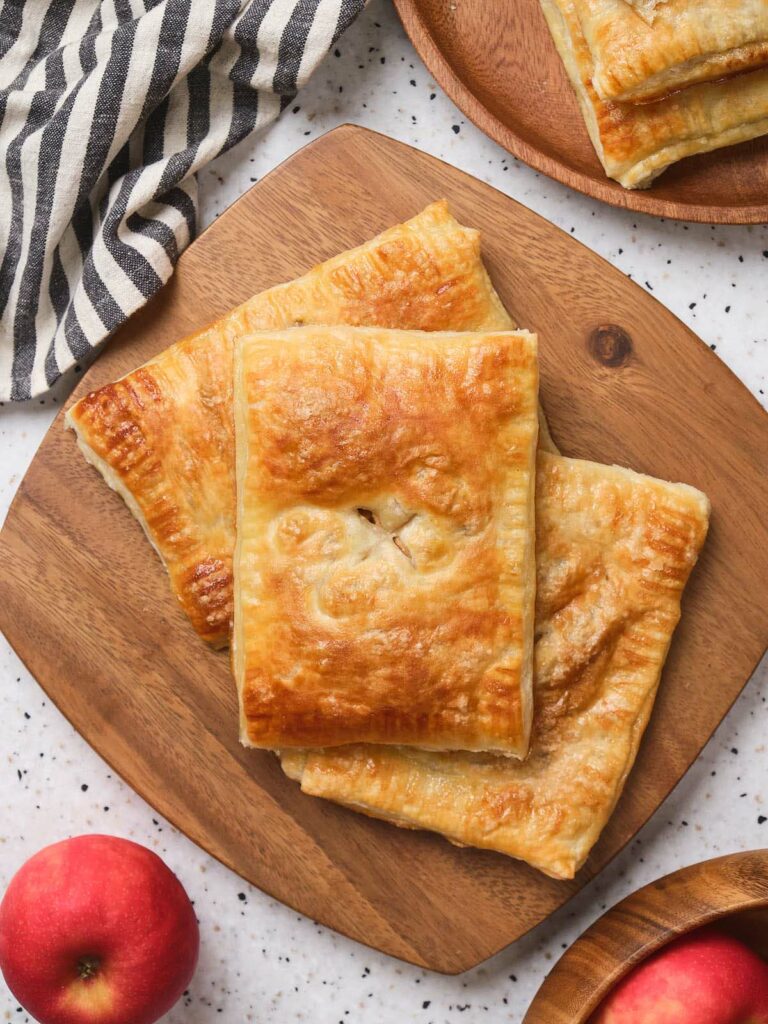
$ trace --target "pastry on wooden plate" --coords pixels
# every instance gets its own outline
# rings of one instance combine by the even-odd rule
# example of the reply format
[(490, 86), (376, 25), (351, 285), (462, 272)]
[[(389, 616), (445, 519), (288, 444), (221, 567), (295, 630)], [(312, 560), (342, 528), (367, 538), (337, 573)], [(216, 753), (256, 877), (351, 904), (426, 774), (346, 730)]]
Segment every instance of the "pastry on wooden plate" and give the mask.
[[(451, 215), (445, 202), (436, 202), (405, 223), (397, 225), (358, 248), (336, 256), (299, 279), (257, 295), (210, 326), (183, 339), (125, 377), (86, 396), (68, 411), (65, 423), (76, 431), (83, 454), (124, 499), (167, 569), (173, 591), (200, 636), (217, 647), (228, 643), (232, 612), (231, 561), (235, 538), (235, 460), (232, 409), (232, 338), (252, 330), (287, 327), (297, 323), (344, 323), (419, 330), (504, 330), (514, 326), (491, 283), (480, 259), (479, 232), (463, 227)], [(544, 423), (541, 442), (552, 445)]]
[[(627, 188), (646, 188), (668, 167), (686, 157), (743, 142), (768, 133), (768, 67), (719, 81), (707, 82), (691, 86), (652, 103), (634, 103), (601, 100), (594, 86), (595, 64), (577, 13), (577, 0), (540, 0), (553, 37), (577, 96), (591, 140), (607, 174)], [(654, 31), (666, 7), (675, 0), (668, 0), (667, 4), (660, 5), (653, 23)]]
[(240, 700), (242, 741), (266, 748), (370, 742), (440, 749), (490, 750), (522, 758), (527, 750), (530, 730), (535, 578), (534, 501), (538, 376), (536, 337), (526, 332), (422, 333), (339, 327), (305, 327), (279, 332), (266, 331), (239, 339), (235, 351), (235, 415), (237, 450), (237, 540), (234, 559), (235, 601), (232, 659)]
[(623, 0), (574, 0), (574, 5), (593, 65), (592, 85), (602, 101), (648, 102), (700, 82), (718, 80), (766, 66), (768, 62), (768, 0), (670, 0), (656, 7), (651, 23)]
[(555, 878), (571, 878), (586, 859), (615, 806), (634, 761), (652, 706), (672, 634), (680, 614), (680, 598), (707, 531), (709, 504), (704, 495), (689, 486), (662, 482), (627, 470), (540, 453), (536, 484), (537, 556), (536, 645), (534, 659), (534, 719), (529, 758), (523, 763), (488, 756), (363, 745), (320, 751), (282, 751), (282, 768), (309, 794), (327, 798), (399, 825), (441, 832), (455, 843), (492, 849), (521, 859)]

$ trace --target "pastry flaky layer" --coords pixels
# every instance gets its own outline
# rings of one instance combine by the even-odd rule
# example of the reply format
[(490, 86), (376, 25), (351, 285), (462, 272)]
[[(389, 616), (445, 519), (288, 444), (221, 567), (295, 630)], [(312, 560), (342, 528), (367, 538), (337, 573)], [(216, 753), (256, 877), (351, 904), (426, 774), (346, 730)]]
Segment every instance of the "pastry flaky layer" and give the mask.
[[(232, 556), (235, 540), (235, 462), (232, 408), (232, 343), (235, 336), (253, 330), (287, 327), (299, 323), (340, 323), (420, 330), (504, 330), (514, 326), (491, 283), (480, 258), (479, 232), (463, 227), (450, 215), (446, 202), (436, 202), (405, 224), (397, 225), (367, 243), (314, 268), (306, 276), (253, 297), (214, 324), (182, 340), (127, 376), (86, 396), (69, 410), (65, 423), (76, 431), (82, 452), (127, 503), (166, 566), (174, 592), (200, 637), (219, 647), (228, 642), (232, 613)], [(545, 429), (541, 442), (554, 447)]]
[(349, 742), (404, 743), (427, 748), (485, 750), (524, 757), (530, 733), (535, 577), (534, 504), (538, 377), (536, 336), (525, 332), (423, 333), (337, 327), (306, 327), (280, 332), (263, 332), (238, 340), (235, 353), (235, 416), (237, 443), (237, 530), (233, 664), (240, 697), (242, 741), (256, 747), (332, 746)]
[[(719, 81), (697, 84), (652, 103), (633, 103), (601, 100), (594, 86), (595, 63), (579, 19), (576, 0), (539, 0), (553, 37), (577, 96), (591, 140), (607, 174), (627, 188), (644, 188), (671, 165), (683, 158), (749, 140), (768, 133), (768, 67)], [(658, 6), (654, 24), (654, 32), (663, 14), (676, 0)]]
[(536, 639), (534, 663), (534, 720), (529, 757), (523, 764), (490, 756), (361, 745), (322, 751), (282, 751), (282, 768), (310, 794), (325, 797), (402, 826), (435, 830), (458, 844), (488, 848), (519, 858), (556, 878), (571, 878), (583, 863), (617, 803), (649, 717), (669, 643), (680, 614), (680, 597), (708, 530), (709, 503), (704, 495), (689, 486), (658, 481), (623, 469), (539, 453), (536, 489), (537, 566)]
[(658, 99), (699, 82), (718, 80), (766, 66), (768, 62), (768, 0), (670, 0), (655, 9), (651, 23), (624, 0), (574, 0), (574, 5), (593, 65), (592, 83), (599, 98), (605, 101), (645, 102)]
[(630, 6), (639, 13), (647, 22), (652, 23), (656, 15), (657, 11), (667, 0), (627, 0)]

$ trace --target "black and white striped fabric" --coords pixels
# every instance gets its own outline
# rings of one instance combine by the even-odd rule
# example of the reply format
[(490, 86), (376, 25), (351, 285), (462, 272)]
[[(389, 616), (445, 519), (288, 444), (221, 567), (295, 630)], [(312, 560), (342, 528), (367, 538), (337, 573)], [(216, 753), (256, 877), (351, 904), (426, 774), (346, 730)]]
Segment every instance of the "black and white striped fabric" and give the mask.
[(0, 400), (22, 400), (41, 395), (161, 287), (196, 230), (197, 169), (276, 117), (367, 0), (0, 0)]

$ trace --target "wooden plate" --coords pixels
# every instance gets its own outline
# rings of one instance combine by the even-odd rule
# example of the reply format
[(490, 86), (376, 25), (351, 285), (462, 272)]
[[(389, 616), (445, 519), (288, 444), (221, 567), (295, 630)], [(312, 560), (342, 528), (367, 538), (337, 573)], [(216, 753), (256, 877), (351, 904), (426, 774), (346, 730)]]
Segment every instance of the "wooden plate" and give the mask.
[(658, 216), (695, 221), (739, 224), (768, 222), (768, 137), (682, 161), (664, 173), (649, 190), (629, 191), (607, 177), (590, 142), (578, 104), (548, 30), (538, 0), (394, 0), (411, 41), (434, 77), (459, 108), (491, 138), (534, 168), (579, 191), (610, 204)]
[(238, 744), (236, 703), (226, 655), (208, 650), (197, 640), (171, 597), (163, 571), (122, 502), (83, 460), (58, 418), (19, 489), (0, 539), (0, 625), (33, 674), (84, 737), (144, 797), (197, 843), (253, 883), (306, 914), (356, 939), (407, 960), (449, 973), (467, 969), (526, 932), (576, 892), (632, 837), (685, 772), (740, 691), (765, 647), (768, 562), (764, 515), (768, 497), (763, 461), (768, 447), (768, 419), (748, 392), (708, 348), (642, 289), (558, 229), (489, 187), (421, 153), (360, 128), (343, 127), (312, 144), (269, 175), (214, 223), (182, 257), (172, 281), (116, 335), (75, 393), (76, 397), (121, 375), (183, 335), (248, 297), (416, 213), (435, 197), (447, 196), (461, 221), (482, 228), (486, 260), (502, 296), (519, 322), (540, 331), (544, 403), (563, 451), (691, 482), (712, 495), (714, 518), (710, 539), (686, 596), (684, 618), (671, 653), (654, 717), (629, 786), (601, 841), (577, 881), (562, 884), (495, 853), (456, 849), (437, 836), (404, 831), (302, 795), (269, 754), (246, 750)]
[(612, 988), (636, 965), (675, 938), (701, 926), (717, 922), (718, 928), (744, 941), (763, 957), (768, 957), (768, 850), (757, 850), (722, 857), (685, 868), (658, 880), (631, 895), (606, 913), (582, 935), (560, 959), (542, 985), (525, 1016), (523, 1024), (588, 1024), (591, 1016)]

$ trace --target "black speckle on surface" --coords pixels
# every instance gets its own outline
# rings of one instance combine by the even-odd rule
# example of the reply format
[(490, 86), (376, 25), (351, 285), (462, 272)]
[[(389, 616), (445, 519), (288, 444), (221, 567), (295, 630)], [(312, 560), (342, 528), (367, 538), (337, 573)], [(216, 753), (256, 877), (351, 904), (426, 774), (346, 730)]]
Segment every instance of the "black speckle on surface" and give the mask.
[(768, 819), (765, 815), (759, 815), (757, 819), (757, 823), (760, 825), (764, 824)]
[(732, 754), (737, 755), (738, 755), (738, 748), (734, 747), (732, 747), (730, 751)]
[(88, 784), (84, 783), (80, 787), (82, 792), (86, 792), (89, 788)]
[(426, 1009), (430, 1006), (431, 1002), (430, 1000), (424, 1000), (422, 1004), (422, 1009)]
[(452, 126), (452, 130), (455, 134), (459, 134), (460, 130), (460, 126), (457, 124), (453, 124)]
[(244, 892), (240, 892), (236, 895), (238, 895), (238, 899), (243, 902), (246, 901), (246, 895)]

